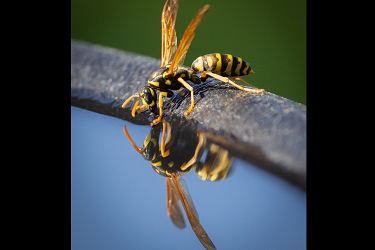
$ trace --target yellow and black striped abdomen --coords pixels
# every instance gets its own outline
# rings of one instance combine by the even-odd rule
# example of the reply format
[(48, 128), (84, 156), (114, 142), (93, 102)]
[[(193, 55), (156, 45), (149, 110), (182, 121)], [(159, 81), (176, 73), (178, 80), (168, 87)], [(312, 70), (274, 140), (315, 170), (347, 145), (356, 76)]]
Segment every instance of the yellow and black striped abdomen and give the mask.
[(212, 53), (214, 54), (208, 54), (200, 57), (195, 60), (192, 64), (191, 68), (196, 72), (210, 71), (216, 74), (223, 76), (242, 76), (249, 75), (254, 73), (249, 64), (240, 58), (227, 54)]

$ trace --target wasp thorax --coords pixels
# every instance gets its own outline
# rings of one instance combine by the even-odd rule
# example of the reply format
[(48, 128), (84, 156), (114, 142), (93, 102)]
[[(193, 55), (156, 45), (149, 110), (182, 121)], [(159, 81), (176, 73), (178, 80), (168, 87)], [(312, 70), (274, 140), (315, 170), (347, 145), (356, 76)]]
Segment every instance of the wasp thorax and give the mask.
[(191, 68), (196, 72), (200, 72), (204, 71), (203, 58), (201, 57), (203, 56), (199, 57), (192, 63)]
[(157, 79), (162, 78), (163, 78), (163, 74), (169, 69), (166, 67), (161, 67), (159, 68), (150, 75), (149, 80), (150, 81), (157, 81)]

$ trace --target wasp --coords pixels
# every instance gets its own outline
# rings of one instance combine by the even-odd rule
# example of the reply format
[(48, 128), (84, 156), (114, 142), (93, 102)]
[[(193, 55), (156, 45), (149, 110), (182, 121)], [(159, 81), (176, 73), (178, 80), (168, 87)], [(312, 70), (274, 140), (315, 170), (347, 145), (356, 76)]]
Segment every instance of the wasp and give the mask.
[[(199, 161), (196, 165), (196, 173), (201, 180), (216, 181), (224, 180), (230, 172), (234, 157), (230, 155), (228, 151), (213, 143), (205, 146), (209, 149), (204, 163)], [(199, 134), (200, 138), (205, 135)]]
[[(135, 94), (131, 96), (122, 104), (123, 109), (134, 97), (138, 97), (132, 110), (132, 116), (135, 117), (136, 110), (140, 112), (144, 109), (148, 109), (155, 114), (157, 113), (157, 102), (159, 105), (158, 118), (153, 120), (152, 125), (158, 124), (162, 118), (163, 96), (171, 98), (174, 94), (171, 90), (177, 90), (182, 87), (188, 89), (191, 93), (191, 104), (188, 110), (184, 112), (185, 115), (189, 114), (194, 108), (194, 93), (193, 88), (186, 82), (189, 81), (198, 84), (205, 81), (208, 76), (218, 79), (228, 84), (231, 84), (237, 88), (255, 94), (260, 94), (264, 93), (264, 89), (253, 89), (241, 87), (226, 77), (228, 76), (235, 80), (238, 80), (245, 84), (250, 85), (240, 78), (240, 76), (249, 75), (254, 73), (249, 64), (240, 58), (225, 54), (210, 54), (199, 57), (194, 61), (191, 68), (183, 67), (182, 65), (190, 45), (195, 35), (194, 31), (208, 11), (210, 6), (206, 5), (198, 11), (186, 29), (181, 41), (177, 48), (177, 38), (175, 29), (175, 25), (179, 3), (178, 0), (167, 0), (164, 6), (162, 14), (162, 52), (161, 67), (151, 74), (148, 80), (148, 85), (142, 87), (139, 94)], [(142, 99), (142, 105), (138, 106), (140, 99)], [(159, 91), (159, 100), (156, 92)], [(197, 73), (201, 73), (200, 77)]]
[[(132, 140), (126, 129), (126, 124), (124, 127), (124, 132), (128, 139), (136, 150), (143, 155), (145, 159), (150, 161), (153, 168), (157, 173), (165, 177), (167, 197), (167, 213), (174, 225), (180, 228), (185, 228), (185, 223), (179, 203), (180, 199), (191, 226), (197, 237), (203, 246), (207, 249), (216, 249), (213, 243), (203, 228), (199, 221), (199, 217), (187, 187), (186, 182), (180, 177), (192, 169), (194, 164), (201, 155), (201, 149), (204, 142), (203, 137), (195, 138), (195, 142), (191, 143), (193, 150), (186, 150), (187, 144), (185, 140), (190, 139), (188, 135), (184, 137), (183, 133), (179, 133), (175, 134), (171, 132), (170, 124), (163, 120), (163, 129), (160, 146), (159, 146), (160, 126), (154, 126), (150, 133), (146, 138), (142, 148), (137, 147), (136, 143)], [(177, 152), (184, 154), (172, 159), (169, 157)]]

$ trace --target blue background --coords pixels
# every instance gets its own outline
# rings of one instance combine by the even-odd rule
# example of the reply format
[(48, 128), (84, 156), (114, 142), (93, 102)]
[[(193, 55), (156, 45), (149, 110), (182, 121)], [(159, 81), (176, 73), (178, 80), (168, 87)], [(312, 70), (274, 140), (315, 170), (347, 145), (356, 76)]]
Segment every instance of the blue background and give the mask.
[[(123, 129), (125, 123), (134, 141), (140, 146), (150, 131), (150, 126), (138, 126), (125, 121), (77, 108), (71, 106), (71, 249), (204, 249), (191, 228), (185, 214), (186, 228), (182, 230), (175, 227), (167, 216), (165, 181), (163, 177), (154, 172), (149, 162), (145, 161), (141, 155), (136, 152), (124, 134)], [(233, 166), (234, 173), (224, 180), (217, 182), (201, 181), (193, 171), (183, 177), (187, 183), (196, 208), (199, 214), (201, 224), (215, 245), (217, 249), (289, 249), (306, 249), (306, 193), (286, 181), (268, 173), (241, 160), (235, 159)]]

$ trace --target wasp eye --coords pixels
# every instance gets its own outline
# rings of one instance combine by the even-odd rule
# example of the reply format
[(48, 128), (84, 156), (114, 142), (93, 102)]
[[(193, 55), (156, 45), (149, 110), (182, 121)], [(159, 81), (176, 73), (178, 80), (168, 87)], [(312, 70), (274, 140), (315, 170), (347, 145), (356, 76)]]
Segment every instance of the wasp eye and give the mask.
[(147, 104), (151, 104), (152, 100), (151, 96), (152, 97), (151, 93), (149, 89), (147, 89), (144, 93), (144, 98)]
[(142, 86), (141, 93), (141, 94), (145, 102), (150, 105), (152, 102), (152, 94), (150, 88), (148, 86), (144, 86), (143, 88)]

